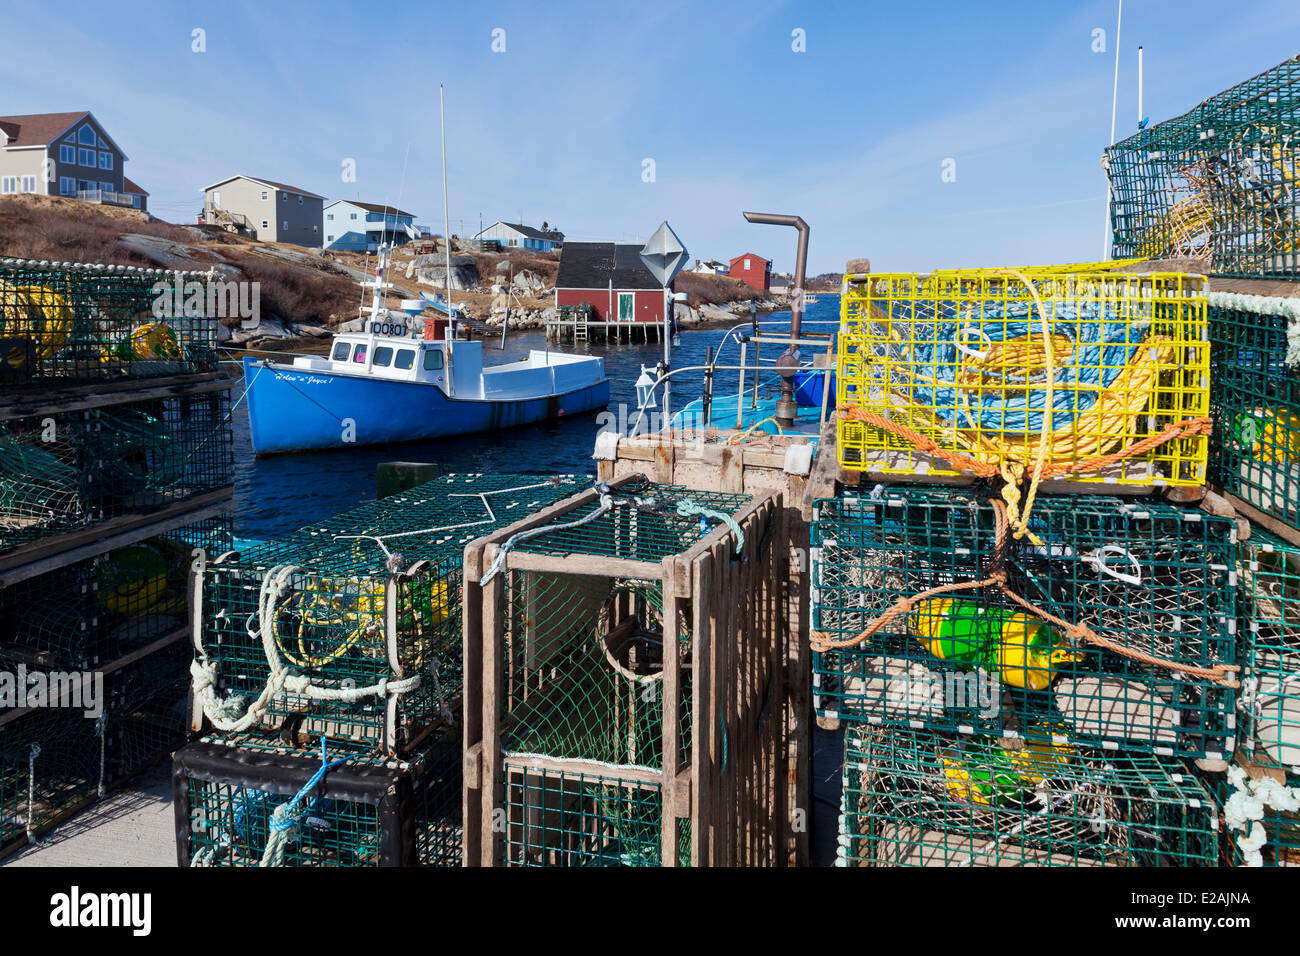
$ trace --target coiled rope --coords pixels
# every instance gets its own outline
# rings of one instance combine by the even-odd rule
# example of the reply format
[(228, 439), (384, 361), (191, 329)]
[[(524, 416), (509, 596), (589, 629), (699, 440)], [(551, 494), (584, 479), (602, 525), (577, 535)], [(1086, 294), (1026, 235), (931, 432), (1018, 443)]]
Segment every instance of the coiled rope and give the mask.
[(1011, 537), (1007, 506), (1001, 500), (991, 499), (995, 520), (995, 544), (987, 576), (981, 579), (939, 586), (902, 598), (872, 621), (856, 637), (841, 639), (823, 632), (812, 631), (810, 642), (813, 650), (822, 653), (856, 646), (867, 640), (896, 619), (911, 612), (915, 606), (937, 596), (995, 586), (1008, 598), (1031, 614), (1056, 626), (1076, 645), (1086, 643), (1138, 662), (1208, 681), (1227, 688), (1236, 688), (1240, 685), (1233, 675), (1241, 670), (1238, 665), (1220, 664), (1206, 667), (1152, 655), (1102, 636), (1085, 625), (1071, 623), (1042, 609), (1014, 592), (1007, 583), (1006, 554)]
[(259, 863), (259, 867), (275, 867), (282, 866), (287, 847), (296, 841), (303, 821), (307, 814), (307, 806), (298, 809), (308, 794), (315, 789), (329, 771), (347, 762), (348, 757), (339, 758), (331, 762), (327, 760), (326, 738), (322, 736), (321, 743), (322, 765), (291, 799), (275, 808), (270, 818), (268, 839)]

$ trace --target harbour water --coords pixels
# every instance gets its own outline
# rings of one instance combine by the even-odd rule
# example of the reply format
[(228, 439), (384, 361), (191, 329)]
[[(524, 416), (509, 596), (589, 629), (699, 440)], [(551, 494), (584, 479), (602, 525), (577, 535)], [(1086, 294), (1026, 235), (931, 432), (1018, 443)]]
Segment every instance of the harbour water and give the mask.
[[(246, 407), (242, 402), (234, 412), (236, 537), (265, 540), (291, 532), (321, 517), (335, 514), (375, 497), (375, 468), (380, 462), (400, 460), (438, 463), (443, 472), (532, 473), (591, 473), (595, 437), (604, 420), (595, 413), (542, 423), (536, 426), (437, 441), (354, 447), (345, 450), (255, 458), (252, 453)], [(635, 418), (637, 406), (635, 384), (643, 365), (653, 367), (663, 353), (661, 344), (593, 344), (588, 347), (605, 358), (606, 373), (611, 381), (610, 411), (626, 427)], [(674, 367), (701, 366), (710, 345), (716, 352), (728, 333), (726, 327), (685, 330), (671, 360)], [(521, 359), (530, 349), (546, 347), (543, 330), (511, 332), (503, 352), (498, 339), (484, 341), (485, 365)], [(838, 296), (822, 294), (804, 310), (808, 331), (827, 330), (838, 317)], [(673, 378), (672, 406), (675, 410), (700, 395), (702, 373), (691, 370)], [(759, 317), (764, 329), (788, 329), (789, 311)], [(736, 387), (736, 372), (719, 372), (714, 378), (717, 393)], [(718, 360), (720, 365), (738, 364), (739, 352), (734, 335)], [(780, 351), (770, 346), (763, 363), (768, 365)], [(773, 380), (772, 373), (764, 373), (760, 381)]]

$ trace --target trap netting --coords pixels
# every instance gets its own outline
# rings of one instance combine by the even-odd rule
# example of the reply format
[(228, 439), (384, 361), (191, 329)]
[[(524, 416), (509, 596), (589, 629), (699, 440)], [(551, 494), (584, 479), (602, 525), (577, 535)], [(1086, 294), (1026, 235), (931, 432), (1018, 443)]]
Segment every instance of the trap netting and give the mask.
[[(31, 839), (67, 818), (126, 778), (135, 775), (185, 741), (188, 654), (183, 641), (178, 640), (110, 672), (30, 674), (20, 667), (0, 674), (0, 690), (6, 681), (24, 678), (28, 710), (0, 714), (0, 847)], [(87, 711), (101, 710), (97, 717)]]
[(0, 551), (99, 521), (152, 511), (229, 485), (233, 478), (233, 452), (229, 394), (224, 390), (142, 401), (103, 408), (0, 421)]
[(1034, 728), (1022, 739), (975, 738), (852, 726), (846, 735), (838, 866), (1000, 867), (1031, 866), (1214, 866), (1219, 858), (1215, 800), (1205, 787), (1179, 764), (1151, 757), (1105, 754), (1052, 742), (1047, 728)]
[(1143, 485), (1201, 485), (1205, 480), (1209, 401), (1209, 348), (1205, 338), (1205, 279), (1187, 275), (988, 270), (927, 275), (879, 274), (846, 277), (837, 357), (838, 447), (842, 466), (871, 473), (996, 476), (1016, 485), (1025, 477)]
[(229, 549), (231, 540), (230, 518), (220, 517), (192, 523), (119, 549), (42, 574), (0, 590), (0, 664), (25, 663), (29, 668), (82, 669), (104, 666), (187, 627), (187, 581), (195, 548), (218, 554)]
[(1244, 623), (1245, 667), (1241, 707), (1244, 716), (1243, 753), (1259, 765), (1284, 768), (1300, 777), (1300, 547), (1259, 528), (1253, 528), (1249, 539), (1241, 544), (1242, 619)]
[(245, 866), (342, 867), (387, 866), (460, 866), (461, 856), (461, 756), (459, 731), (444, 726), (423, 743), (416, 754), (399, 761), (376, 752), (335, 752), (329, 749), (245, 747), (241, 739), (209, 738), (178, 751), (174, 766), (174, 794), (178, 818), (187, 821), (177, 848), (181, 865), (234, 867)]
[[(0, 386), (70, 384), (116, 378), (164, 376), (216, 371), (218, 361), (216, 312), (209, 309), (206, 291), (209, 286), (226, 291), (226, 285), (202, 274), (115, 266), (9, 260), (0, 261)], [(175, 308), (175, 291), (202, 282), (202, 305), (192, 295), (190, 308)]]
[[(483, 591), (482, 641), (466, 645), (466, 656), (482, 655), (483, 687), (466, 705), (483, 707), (482, 760), (492, 766), (481, 797), (483, 820), (501, 820), (494, 847), (466, 848), (490, 865), (560, 866), (763, 865), (784, 854), (782, 744), (784, 615), (778, 499), (705, 492), (636, 478), (570, 501), (544, 525), (509, 534), (485, 546), (484, 588), (499, 574), (500, 600)], [(700, 777), (691, 797), (682, 795), (683, 779)]]
[(1210, 328), (1214, 366), (1211, 389), (1215, 425), (1212, 437), (1211, 478), (1216, 485), (1293, 527), (1300, 528), (1300, 299), (1283, 299), (1231, 293), (1215, 293), (1211, 295)]
[(338, 743), (396, 751), (409, 747), (431, 726), (451, 720), (461, 685), (461, 567), (465, 544), (573, 492), (580, 481), (572, 476), (488, 475), (448, 475), (300, 530), (284, 539), (213, 557), (198, 575), (199, 632), (196, 637), (195, 694), (209, 723), (217, 730), (235, 732), (286, 725), (304, 735), (327, 734)]
[(1112, 191), (1113, 252), (1117, 256), (1206, 258), (1214, 273), (1237, 276), (1300, 276), (1299, 218), (1300, 201), (1300, 60), (1297, 56), (1207, 100), (1184, 115), (1152, 126), (1107, 149), (1104, 156)]
[(1030, 723), (1047, 721), (1059, 739), (1092, 746), (1191, 756), (1231, 753), (1235, 734), (1236, 672), (1235, 527), (1231, 521), (1154, 500), (1082, 496), (1038, 499), (1025, 540), (1016, 541), (999, 520), (1000, 501), (959, 490), (904, 486), (882, 489), (879, 497), (846, 496), (817, 502), (812, 529), (812, 589), (815, 708), (825, 715), (916, 728), (1015, 735)]

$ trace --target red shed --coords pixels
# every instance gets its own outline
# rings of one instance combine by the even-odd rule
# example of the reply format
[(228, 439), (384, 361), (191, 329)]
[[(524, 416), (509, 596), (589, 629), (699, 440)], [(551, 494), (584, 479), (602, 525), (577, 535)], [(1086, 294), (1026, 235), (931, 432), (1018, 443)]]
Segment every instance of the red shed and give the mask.
[(663, 291), (640, 259), (642, 243), (588, 242), (566, 242), (562, 248), (555, 291), (556, 307), (589, 304), (593, 310), (592, 320), (602, 322), (663, 323)]
[(729, 277), (739, 279), (757, 290), (768, 291), (770, 286), (771, 261), (752, 253), (746, 253), (730, 259)]

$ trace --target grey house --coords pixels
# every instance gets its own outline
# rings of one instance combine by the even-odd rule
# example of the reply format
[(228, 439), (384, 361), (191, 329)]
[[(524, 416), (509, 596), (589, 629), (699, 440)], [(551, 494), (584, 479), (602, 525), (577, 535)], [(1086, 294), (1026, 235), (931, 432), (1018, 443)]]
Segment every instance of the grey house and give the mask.
[(124, 175), (124, 167), (128, 157), (89, 111), (0, 116), (0, 195), (23, 194), (56, 195), (147, 210), (147, 193)]
[(324, 197), (298, 187), (266, 179), (237, 175), (205, 187), (202, 221), (263, 240), (317, 247), (322, 246), (323, 211)]

